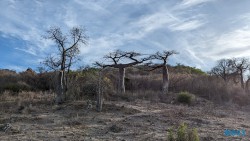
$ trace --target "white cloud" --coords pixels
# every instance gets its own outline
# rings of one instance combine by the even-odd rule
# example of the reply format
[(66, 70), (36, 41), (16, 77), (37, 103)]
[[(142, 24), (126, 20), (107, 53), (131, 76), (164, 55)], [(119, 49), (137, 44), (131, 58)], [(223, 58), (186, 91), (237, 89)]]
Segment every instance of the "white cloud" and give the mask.
[[(82, 25), (86, 27), (90, 36), (89, 45), (81, 47), (81, 56), (86, 58), (89, 63), (101, 58), (107, 53), (115, 49), (136, 50), (144, 52), (149, 50), (153, 52), (159, 50), (169, 49), (170, 50), (175, 49), (185, 54), (185, 58), (181, 57), (177, 57), (178, 61), (187, 63), (193, 61), (194, 66), (205, 66), (216, 59), (220, 59), (220, 57), (241, 56), (250, 54), (250, 50), (246, 49), (250, 46), (250, 16), (250, 12), (246, 12), (241, 15), (237, 15), (240, 11), (236, 15), (241, 18), (233, 17), (227, 18), (231, 16), (225, 9), (221, 8), (216, 9), (220, 14), (217, 15), (213, 10), (217, 7), (209, 7), (209, 2), (218, 2), (215, 0), (184, 0), (180, 1), (172, 0), (167, 1), (161, 0), (154, 2), (147, 0), (129, 0), (121, 1), (109, 0), (87, 1), (77, 0), (64, 2), (50, 1), (13, 1), (0, 1), (0, 16), (1, 24), (0, 28), (1, 36), (5, 38), (9, 38), (13, 37), (22, 40), (27, 43), (25, 45), (16, 47), (16, 49), (30, 54), (40, 56), (51, 51), (51, 46), (54, 45), (52, 41), (42, 39), (41, 35), (44, 35), (46, 30), (51, 26), (60, 26), (65, 32), (71, 27), (77, 25)], [(222, 23), (217, 19), (224, 18), (227, 19), (235, 19), (235, 23)], [(224, 5), (232, 8), (235, 5), (230, 5), (231, 2), (225, 2)], [(219, 29), (224, 24), (231, 28)]]
[(232, 48), (238, 48), (243, 47), (250, 46), (250, 29), (247, 25), (247, 27), (245, 27), (238, 29), (235, 30), (222, 35), (223, 36), (220, 36), (216, 42), (216, 44), (220, 47), (225, 50), (225, 49)]
[(104, 13), (109, 13), (108, 10), (107, 11), (104, 7), (111, 3), (112, 2), (111, 0), (107, 1), (85, 1), (79, 0), (75, 0), (73, 1), (77, 4), (80, 4), (83, 8), (93, 11)]
[(33, 49), (35, 48), (29, 48), (25, 49), (21, 48), (14, 48), (17, 50), (22, 51), (29, 54), (36, 56), (37, 56), (37, 54), (35, 50)]
[(206, 23), (203, 22), (198, 20), (195, 20), (191, 21), (183, 22), (171, 25), (170, 28), (172, 31), (187, 31), (196, 29), (200, 27)]
[(218, 60), (223, 58), (242, 57), (250, 57), (250, 28), (246, 27), (241, 27), (243, 28), (238, 28), (231, 31), (226, 32), (223, 34), (216, 33), (218, 34), (214, 37), (213, 37), (209, 46), (207, 44), (206, 48), (210, 48), (210, 50), (208, 50), (204, 53), (214, 59)]
[(177, 20), (178, 19), (174, 17), (174, 16), (170, 14), (166, 11), (157, 11), (159, 12), (149, 15), (142, 17), (144, 18), (139, 19), (139, 21), (134, 24), (140, 27), (142, 27), (145, 32), (149, 32), (163, 27), (166, 26), (168, 25), (166, 24), (173, 22)]
[(187, 8), (199, 5), (207, 2), (213, 1), (215, 0), (184, 0), (176, 7), (181, 9), (186, 8)]

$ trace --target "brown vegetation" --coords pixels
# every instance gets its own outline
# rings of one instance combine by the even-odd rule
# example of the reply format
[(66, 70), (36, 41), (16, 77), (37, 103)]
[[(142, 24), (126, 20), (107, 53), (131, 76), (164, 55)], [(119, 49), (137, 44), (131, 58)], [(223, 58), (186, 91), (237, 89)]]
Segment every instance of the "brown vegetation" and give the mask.
[[(209, 75), (198, 69), (178, 64), (177, 66), (168, 66), (169, 72), (169, 90), (168, 94), (162, 94), (162, 70), (144, 71), (149, 69), (145, 66), (128, 67), (126, 73), (124, 80), (124, 84), (127, 90), (124, 94), (116, 95), (119, 88), (119, 71), (113, 68), (100, 69), (87, 67), (80, 70), (70, 71), (67, 76), (67, 89), (65, 95), (66, 103), (59, 105), (55, 105), (57, 78), (57, 72), (45, 72), (37, 73), (30, 69), (20, 73), (8, 70), (1, 70), (0, 77), (0, 110), (2, 114), (0, 116), (0, 126), (7, 127), (4, 131), (0, 131), (0, 136), (5, 140), (45, 140), (49, 139), (56, 140), (58, 139), (63, 140), (167, 140), (167, 132), (172, 126), (176, 127), (181, 123), (186, 122), (191, 128), (197, 128), (201, 140), (222, 140), (231, 138), (223, 135), (224, 128), (249, 130), (250, 126), (250, 122), (247, 118), (249, 115), (249, 93), (243, 89), (241, 83), (235, 83), (235, 79), (225, 82), (223, 79), (213, 75)], [(95, 109), (95, 106), (99, 100), (95, 98), (102, 92), (104, 99), (103, 104), (101, 109), (97, 107), (98, 113)], [(236, 140), (244, 137), (230, 137)], [(179, 97), (178, 93), (184, 93), (184, 96)]]

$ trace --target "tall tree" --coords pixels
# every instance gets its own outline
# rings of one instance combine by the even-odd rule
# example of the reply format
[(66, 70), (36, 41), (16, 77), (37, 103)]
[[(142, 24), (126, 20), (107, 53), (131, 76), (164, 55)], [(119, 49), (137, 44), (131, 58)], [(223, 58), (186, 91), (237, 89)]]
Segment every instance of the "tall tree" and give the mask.
[(129, 67), (142, 63), (147, 60), (149, 59), (145, 58), (138, 58), (142, 55), (140, 53), (132, 52), (126, 52), (119, 50), (115, 50), (117, 51), (107, 54), (109, 55), (104, 56), (105, 59), (109, 60), (111, 64), (101, 64), (97, 62), (98, 65), (103, 67), (103, 68), (107, 67), (111, 67), (119, 69), (119, 72), (118, 93), (125, 93), (125, 68)]
[(56, 94), (57, 92), (56, 103), (58, 104), (62, 103), (65, 99), (65, 95), (67, 83), (66, 78), (67, 73), (70, 69), (71, 65), (72, 67), (73, 60), (79, 53), (79, 48), (82, 44), (86, 45), (87, 43), (87, 39), (88, 39), (83, 28), (79, 27), (73, 27), (69, 32), (69, 34), (63, 34), (60, 28), (58, 27), (53, 27), (48, 30), (46, 36), (45, 34), (44, 38), (47, 39), (54, 41), (57, 46), (58, 55), (56, 56), (50, 56), (45, 59), (44, 64), (51, 69), (56, 70), (54, 71), (59, 71), (57, 87), (57, 89)]
[(154, 69), (162, 68), (162, 90), (163, 94), (167, 94), (168, 93), (169, 81), (169, 75), (167, 65), (169, 56), (176, 54), (179, 54), (176, 51), (172, 50), (173, 51), (169, 51), (157, 52), (149, 57), (150, 59), (155, 60), (159, 60), (163, 62), (160, 64), (154, 64), (153, 66), (151, 62), (148, 66), (149, 66), (153, 69), (150, 70), (156, 70)]
[(250, 66), (249, 65), (249, 60), (246, 58), (233, 58), (232, 60), (233, 66), (236, 70), (237, 74), (239, 75), (242, 89), (246, 88), (243, 86), (245, 86), (244, 83), (244, 73), (248, 70)]

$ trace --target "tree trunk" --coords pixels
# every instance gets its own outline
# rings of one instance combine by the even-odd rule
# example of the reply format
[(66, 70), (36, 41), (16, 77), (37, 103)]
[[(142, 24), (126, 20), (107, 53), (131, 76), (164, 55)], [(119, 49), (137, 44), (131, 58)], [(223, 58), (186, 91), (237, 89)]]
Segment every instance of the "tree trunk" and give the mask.
[(103, 73), (102, 75), (102, 70), (99, 71), (98, 85), (97, 100), (96, 108), (98, 112), (101, 112), (102, 111), (103, 97), (103, 93), (102, 80), (103, 76), (102, 78)]
[(71, 56), (69, 63), (68, 70), (67, 68), (67, 73), (65, 77), (65, 92), (67, 92), (68, 88), (68, 81), (69, 77), (68, 79), (69, 75), (72, 62), (72, 58)]
[(169, 76), (167, 66), (163, 66), (163, 75), (162, 90), (163, 94), (167, 94), (168, 93), (169, 81)]
[(58, 84), (56, 100), (56, 102), (55, 100), (56, 104), (61, 104), (63, 102), (64, 98), (64, 81), (63, 83), (64, 79), (64, 71), (62, 70), (60, 70), (58, 80)]
[(241, 69), (240, 73), (240, 77), (241, 85), (242, 89), (244, 89), (244, 84), (243, 75), (243, 71)]
[(245, 89), (245, 90), (248, 94), (249, 90), (249, 87), (250, 77), (249, 77), (246, 82)]
[(58, 84), (59, 82), (58, 87), (56, 101), (55, 100), (56, 104), (60, 104), (64, 102), (65, 98), (65, 85), (66, 83), (65, 80), (66, 82), (65, 77), (65, 60), (66, 62), (65, 58), (66, 60), (65, 56), (65, 52), (63, 50), (62, 57), (61, 68), (59, 73)]
[(124, 83), (125, 75), (125, 69), (126, 68), (122, 67), (120, 68), (119, 69), (119, 79), (118, 90), (119, 94), (125, 93), (125, 81)]

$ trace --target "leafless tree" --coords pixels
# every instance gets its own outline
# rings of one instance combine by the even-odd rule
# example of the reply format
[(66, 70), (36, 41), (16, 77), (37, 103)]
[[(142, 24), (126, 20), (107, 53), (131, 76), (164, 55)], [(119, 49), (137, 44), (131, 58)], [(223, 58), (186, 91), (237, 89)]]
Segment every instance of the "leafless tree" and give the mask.
[(232, 61), (233, 66), (236, 70), (234, 71), (237, 72), (238, 76), (239, 74), (242, 89), (246, 88), (243, 86), (245, 86), (244, 83), (244, 73), (248, 70), (250, 66), (249, 61), (247, 58), (233, 58)]
[(220, 77), (227, 83), (229, 79), (233, 74), (235, 70), (233, 67), (233, 61), (230, 59), (222, 59), (218, 61), (216, 66), (212, 68), (210, 73), (213, 75), (219, 76)]
[(109, 55), (104, 56), (105, 59), (109, 60), (111, 64), (101, 64), (97, 62), (97, 65), (104, 67), (102, 68), (111, 67), (119, 69), (119, 76), (118, 89), (118, 93), (125, 93), (125, 68), (129, 67), (142, 63), (147, 60), (149, 59), (147, 58), (138, 58), (142, 55), (140, 53), (132, 52), (126, 52), (119, 50), (115, 50), (117, 51), (107, 54)]
[(162, 68), (162, 90), (163, 94), (164, 94), (168, 93), (169, 81), (169, 75), (167, 65), (169, 56), (176, 54), (179, 54), (175, 51), (174, 50), (170, 51), (164, 51), (161, 53), (162, 52), (157, 52), (149, 57), (150, 59), (155, 60), (159, 60), (163, 62), (160, 64), (156, 64), (152, 65), (152, 63), (149, 63), (148, 66), (149, 66), (153, 69), (150, 70), (156, 70), (154, 69)]
[(70, 31), (68, 35), (67, 34), (63, 34), (60, 28), (56, 27), (53, 27), (48, 30), (46, 36), (45, 34), (44, 38), (47, 39), (54, 41), (57, 46), (58, 54), (57, 56), (50, 56), (45, 59), (44, 64), (51, 69), (56, 70), (54, 71), (59, 71), (57, 88), (57, 92), (56, 103), (59, 104), (63, 102), (65, 98), (66, 87), (67, 85), (66, 79), (66, 75), (65, 73), (69, 72), (71, 65), (72, 67), (73, 60), (79, 53), (79, 49), (80, 45), (84, 44), (85, 46), (87, 43), (87, 39), (88, 39), (83, 28), (79, 27), (73, 27)]

